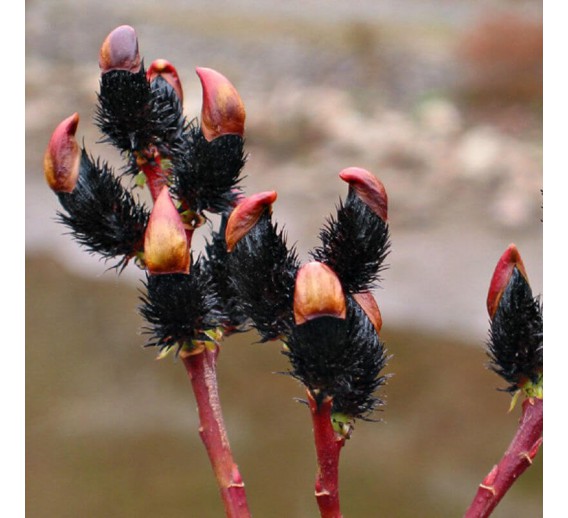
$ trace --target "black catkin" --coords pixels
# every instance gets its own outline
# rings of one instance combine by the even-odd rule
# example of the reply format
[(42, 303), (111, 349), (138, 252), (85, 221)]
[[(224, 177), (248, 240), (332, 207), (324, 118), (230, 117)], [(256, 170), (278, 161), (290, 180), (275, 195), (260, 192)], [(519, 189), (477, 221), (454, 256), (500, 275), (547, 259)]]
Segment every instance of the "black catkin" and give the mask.
[(176, 92), (166, 80), (159, 75), (151, 81), (152, 101), (152, 119), (155, 123), (154, 133), (156, 144), (160, 153), (167, 157), (172, 155), (174, 151), (181, 147), (185, 138), (185, 132), (189, 125), (183, 113), (183, 109), (182, 104)]
[(174, 89), (161, 77), (155, 78), (150, 85), (147, 80), (143, 65), (141, 70), (135, 73), (122, 70), (114, 70), (104, 73), (101, 77), (95, 121), (105, 137), (101, 140), (118, 148), (130, 160), (125, 172), (135, 175), (138, 171), (135, 155), (140, 154), (151, 161), (152, 156), (146, 156), (148, 151), (154, 146), (163, 158), (172, 157), (178, 150), (187, 148), (185, 132), (188, 124), (183, 114), (182, 105)]
[(524, 276), (514, 267), (510, 281), (502, 295), (495, 313), (491, 322), (488, 345), (488, 353), (490, 360), (490, 368), (509, 383), (507, 391), (514, 392), (527, 381), (538, 382), (543, 370), (543, 327), (542, 308), (539, 298), (534, 298), (530, 287)]
[(292, 369), (289, 373), (301, 382), (310, 390), (316, 401), (330, 395), (333, 399), (333, 411), (341, 413), (354, 418), (367, 419), (374, 410), (383, 405), (383, 401), (374, 394), (377, 389), (386, 383), (387, 377), (379, 375), (388, 360), (385, 349), (374, 327), (357, 303), (348, 297), (348, 309), (346, 319), (327, 316), (314, 319), (295, 327), (287, 342), (288, 349), (282, 352), (290, 359)]
[(59, 221), (69, 228), (73, 237), (91, 253), (101, 255), (104, 259), (121, 258), (117, 266), (125, 266), (129, 259), (142, 250), (145, 231), (149, 217), (149, 213), (145, 206), (139, 203), (122, 185), (119, 179), (113, 175), (112, 171), (106, 163), (94, 162), (83, 149), (81, 155), (80, 169), (76, 188), (70, 193), (58, 193), (58, 198), (65, 212), (58, 212)]
[(139, 310), (147, 323), (143, 330), (144, 334), (149, 335), (146, 346), (157, 346), (160, 350), (175, 347), (190, 346), (194, 340), (207, 340), (206, 331), (216, 329), (219, 319), (217, 312), (219, 305), (208, 270), (202, 266), (202, 261), (198, 260), (190, 269), (190, 274), (174, 274), (148, 275), (144, 284), (146, 292), (141, 296), (141, 303)]
[(173, 173), (173, 184), (172, 188), (176, 196), (188, 207), (199, 213), (206, 211), (214, 213), (221, 213), (231, 210), (240, 191), (239, 186), (241, 171), (245, 164), (246, 158), (244, 151), (244, 139), (238, 135), (223, 135), (208, 142), (203, 135), (195, 118), (189, 125), (185, 135), (184, 147), (177, 149), (172, 165)]
[(369, 291), (376, 282), (380, 281), (380, 274), (385, 268), (384, 261), (389, 252), (390, 241), (388, 224), (384, 221), (356, 196), (350, 191), (345, 203), (340, 201), (337, 211), (336, 217), (330, 216), (319, 234), (321, 245), (310, 252), (310, 256), (315, 260), (323, 263), (332, 268), (340, 280), (346, 292), (353, 293)]
[(245, 329), (247, 321), (247, 316), (243, 311), (239, 302), (239, 298), (234, 286), (230, 279), (230, 255), (227, 250), (227, 246), (225, 238), (225, 231), (227, 219), (227, 215), (225, 213), (222, 217), (219, 229), (211, 233), (211, 239), (206, 241), (205, 250), (205, 256), (203, 264), (204, 268), (207, 268), (211, 277), (214, 289), (218, 296), (220, 321), (226, 332), (232, 332)]
[(253, 325), (260, 334), (263, 341), (273, 340), (288, 335), (293, 324), (293, 301), (296, 275), (299, 267), (299, 263), (295, 249), (288, 251), (285, 234), (272, 223), (270, 214), (267, 210), (260, 218), (256, 225), (238, 242), (230, 256), (229, 273), (242, 310), (251, 320)]
[(141, 66), (141, 70), (135, 73), (123, 70), (112, 70), (101, 75), (95, 122), (104, 135), (103, 142), (107, 142), (119, 149), (124, 153), (143, 149), (154, 143), (154, 133), (156, 122), (153, 118), (152, 101), (152, 91), (143, 66)]

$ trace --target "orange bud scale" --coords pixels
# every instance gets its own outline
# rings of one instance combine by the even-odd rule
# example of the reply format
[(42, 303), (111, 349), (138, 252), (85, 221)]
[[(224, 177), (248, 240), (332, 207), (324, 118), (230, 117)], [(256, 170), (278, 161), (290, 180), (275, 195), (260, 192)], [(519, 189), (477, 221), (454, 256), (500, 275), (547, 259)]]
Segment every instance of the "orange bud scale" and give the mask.
[(228, 252), (232, 252), (237, 243), (252, 229), (266, 209), (270, 210), (271, 205), (275, 202), (278, 194), (274, 191), (266, 191), (249, 196), (241, 199), (231, 213), (227, 221), (225, 236)]
[(222, 135), (235, 134), (243, 137), (246, 114), (244, 105), (240, 96), (236, 89), (226, 77), (213, 69), (201, 67), (197, 67), (196, 72), (202, 84), (203, 93), (201, 119), (201, 129), (206, 140), (210, 141)]
[(337, 318), (345, 319), (347, 314), (346, 301), (341, 283), (333, 270), (328, 266), (320, 262), (312, 261), (302, 266), (297, 273), (294, 294), (294, 319), (296, 324), (300, 325), (310, 320), (324, 316), (331, 316)]
[(368, 171), (364, 169), (356, 167), (350, 167), (342, 170), (339, 174), (340, 178), (349, 184), (359, 198), (375, 213), (384, 221), (386, 222), (388, 218), (388, 197), (384, 185), (373, 175)]
[(180, 215), (174, 205), (167, 187), (163, 187), (157, 198), (149, 219), (145, 234), (144, 247), (144, 260), (149, 273), (154, 274), (179, 273), (189, 273), (191, 259), (186, 230), (184, 226)]
[(55, 129), (51, 137), (44, 155), (44, 174), (49, 187), (56, 192), (73, 192), (78, 179), (80, 163), (81, 152), (77, 143), (75, 136), (79, 120), (78, 112), (74, 114), (62, 121)]
[(378, 334), (382, 327), (382, 316), (378, 305), (374, 297), (371, 292), (362, 292), (353, 294), (353, 297), (355, 300), (363, 310), (375, 328)]

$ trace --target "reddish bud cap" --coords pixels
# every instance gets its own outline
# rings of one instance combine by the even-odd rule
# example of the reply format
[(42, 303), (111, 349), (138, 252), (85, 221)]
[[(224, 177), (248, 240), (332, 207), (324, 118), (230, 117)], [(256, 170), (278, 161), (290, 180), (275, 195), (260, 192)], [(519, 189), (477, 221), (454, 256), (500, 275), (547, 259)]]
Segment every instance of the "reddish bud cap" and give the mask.
[(151, 63), (147, 71), (147, 79), (150, 83), (158, 77), (162, 77), (175, 91), (180, 102), (183, 102), (183, 92), (182, 85), (175, 67), (168, 61), (164, 59), (157, 59)]
[(368, 171), (364, 169), (356, 167), (351, 167), (343, 170), (339, 173), (340, 178), (349, 184), (359, 198), (375, 213), (386, 223), (388, 216), (388, 199), (384, 185), (373, 175)]
[(54, 131), (51, 137), (44, 155), (44, 174), (49, 187), (56, 192), (72, 192), (76, 185), (79, 174), (81, 152), (77, 143), (75, 136), (79, 120), (79, 113), (75, 113), (61, 122)]
[(363, 292), (352, 295), (355, 300), (363, 310), (375, 328), (378, 335), (382, 327), (382, 316), (378, 305), (376, 301), (371, 292)]
[(235, 88), (226, 77), (213, 69), (197, 67), (196, 71), (202, 85), (203, 95), (202, 101), (201, 124), (202, 133), (208, 142), (220, 136), (229, 134), (244, 135), (244, 127), (246, 115), (244, 105), (240, 96)]
[(525, 279), (528, 284), (528, 277), (521, 257), (515, 245), (511, 243), (499, 260), (494, 271), (488, 292), (487, 303), (487, 307), (490, 318), (493, 318), (496, 312), (503, 293), (508, 285), (515, 267)]
[(103, 74), (112, 70), (124, 70), (136, 73), (140, 71), (141, 63), (138, 46), (138, 39), (135, 31), (131, 26), (123, 25), (114, 29), (105, 39), (100, 49), (99, 58), (99, 66)]
[(249, 196), (240, 200), (230, 215), (227, 221), (225, 236), (228, 252), (232, 252), (237, 243), (253, 228), (265, 210), (270, 210), (277, 197), (276, 191), (266, 191)]
[(344, 319), (346, 318), (346, 301), (342, 286), (336, 273), (328, 266), (315, 260), (306, 264), (299, 269), (296, 277), (293, 306), (295, 323), (300, 325), (308, 321), (319, 317), (328, 316)]
[(167, 187), (163, 187), (153, 207), (145, 233), (144, 246), (144, 260), (149, 273), (154, 274), (179, 273), (189, 273), (190, 263), (190, 252), (185, 228), (181, 218), (171, 198)]

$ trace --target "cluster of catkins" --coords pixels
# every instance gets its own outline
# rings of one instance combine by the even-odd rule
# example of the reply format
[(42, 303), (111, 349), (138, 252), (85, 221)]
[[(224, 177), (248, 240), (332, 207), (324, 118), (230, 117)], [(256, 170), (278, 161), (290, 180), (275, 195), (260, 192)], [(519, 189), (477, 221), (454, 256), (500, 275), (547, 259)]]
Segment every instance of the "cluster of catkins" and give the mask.
[[(196, 68), (203, 90), (201, 118), (188, 121), (182, 111), (183, 93), (176, 69), (164, 59), (154, 60), (146, 70), (140, 58), (136, 33), (130, 26), (120, 26), (109, 34), (100, 50), (99, 63), (101, 74), (95, 121), (108, 143), (120, 150), (127, 164), (119, 176), (107, 164), (93, 158), (76, 142), (77, 112), (59, 124), (51, 137), (44, 159), (45, 178), (63, 206), (58, 218), (86, 250), (111, 261), (119, 271), (132, 260), (146, 271), (140, 311), (145, 320), (148, 345), (157, 346), (162, 353), (172, 350), (196, 355), (206, 347), (216, 346), (221, 336), (255, 327), (263, 341), (281, 339), (291, 365), (290, 374), (302, 382), (316, 401), (331, 396), (334, 413), (349, 418), (367, 418), (381, 402), (374, 394), (387, 377), (379, 375), (387, 360), (379, 334), (382, 319), (371, 290), (379, 279), (389, 247), (386, 192), (381, 182), (364, 169), (346, 168), (339, 175), (348, 185), (348, 194), (320, 232), (321, 245), (311, 252), (312, 261), (302, 266), (294, 249), (287, 248), (285, 233), (273, 222), (271, 208), (277, 193), (265, 192), (246, 197), (240, 187), (241, 171), (245, 163), (244, 138), (245, 109), (235, 87), (221, 74), (209, 68)], [(212, 230), (203, 253), (197, 255), (191, 252), (192, 232), (205, 224)], [(135, 195), (136, 189), (147, 185), (153, 201), (151, 210)], [(213, 229), (211, 214), (220, 215), (218, 229)]]

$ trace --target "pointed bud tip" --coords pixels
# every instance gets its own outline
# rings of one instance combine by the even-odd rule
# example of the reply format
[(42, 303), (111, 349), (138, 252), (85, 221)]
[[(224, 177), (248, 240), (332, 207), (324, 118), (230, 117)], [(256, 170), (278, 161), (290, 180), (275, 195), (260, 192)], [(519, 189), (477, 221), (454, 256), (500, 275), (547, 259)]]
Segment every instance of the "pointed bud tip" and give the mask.
[(167, 187), (163, 187), (154, 204), (145, 233), (144, 246), (144, 258), (149, 274), (189, 273), (191, 258), (187, 236), (181, 217), (172, 200)]
[(265, 210), (271, 210), (271, 206), (277, 200), (277, 193), (274, 191), (266, 191), (246, 197), (240, 199), (228, 218), (226, 228), (225, 236), (228, 252), (232, 252), (237, 244), (255, 225)]
[(487, 298), (487, 307), (490, 318), (493, 318), (496, 312), (503, 293), (508, 285), (515, 267), (528, 283), (528, 276), (523, 262), (519, 252), (514, 244), (510, 244), (499, 260), (495, 268), (490, 285)]
[(359, 198), (376, 214), (384, 221), (386, 222), (388, 218), (388, 197), (384, 185), (375, 176), (365, 169), (357, 167), (350, 167), (342, 170), (339, 174), (340, 178), (349, 184)]
[(296, 277), (293, 306), (295, 323), (299, 325), (316, 318), (325, 316), (346, 319), (346, 301), (342, 286), (336, 273), (328, 266), (315, 260), (302, 266), (299, 270)]
[(141, 63), (138, 46), (138, 39), (135, 31), (130, 25), (122, 25), (110, 32), (103, 42), (99, 54), (99, 66), (103, 74), (112, 70), (124, 70), (136, 73), (140, 71)]
[(227, 78), (213, 69), (201, 67), (197, 67), (196, 72), (201, 82), (203, 93), (202, 100), (201, 127), (203, 135), (209, 142), (218, 137), (223, 135), (234, 134), (243, 137), (246, 114), (243, 102), (237, 90)]
[(56, 192), (72, 192), (76, 185), (79, 174), (81, 152), (75, 138), (76, 133), (79, 121), (79, 115), (77, 112), (72, 115), (61, 122), (53, 132), (45, 152), (43, 161), (45, 178), (50, 188)]
[(183, 91), (181, 82), (176, 68), (168, 61), (164, 59), (157, 59), (151, 63), (147, 71), (147, 79), (150, 84), (158, 77), (162, 77), (174, 90), (180, 102), (183, 102)]

